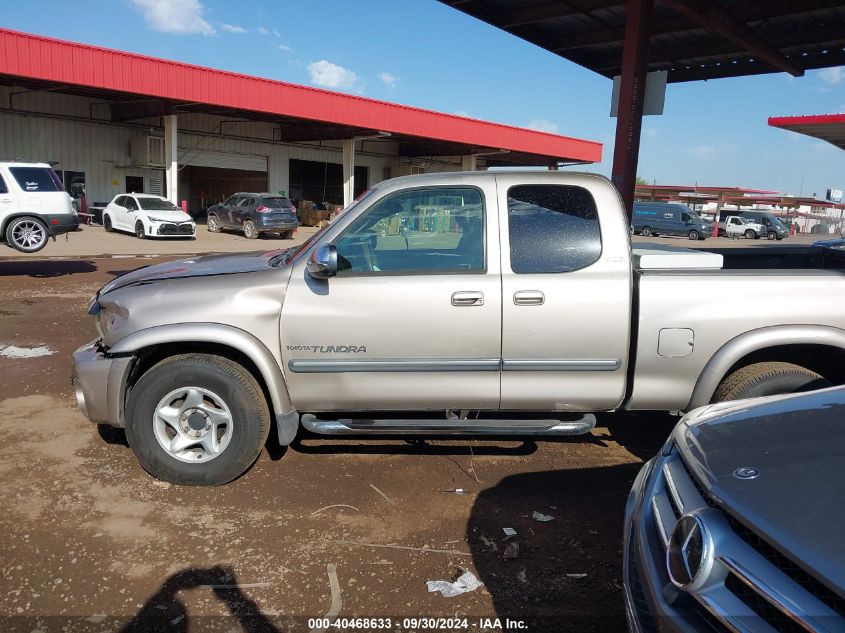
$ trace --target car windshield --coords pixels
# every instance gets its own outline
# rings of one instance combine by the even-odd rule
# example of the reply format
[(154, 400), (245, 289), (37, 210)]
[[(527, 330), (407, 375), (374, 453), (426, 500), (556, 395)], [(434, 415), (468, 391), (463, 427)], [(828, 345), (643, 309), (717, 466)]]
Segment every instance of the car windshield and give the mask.
[(292, 204), (288, 198), (282, 197), (264, 197), (261, 201), (263, 205), (270, 208), (279, 209), (292, 209)]
[(139, 197), (138, 199), (141, 209), (145, 210), (162, 211), (179, 211), (181, 209), (168, 200), (159, 198), (153, 198)]
[(56, 192), (63, 191), (63, 186), (59, 178), (52, 168), (46, 167), (10, 167), (9, 169), (23, 191), (30, 192)]

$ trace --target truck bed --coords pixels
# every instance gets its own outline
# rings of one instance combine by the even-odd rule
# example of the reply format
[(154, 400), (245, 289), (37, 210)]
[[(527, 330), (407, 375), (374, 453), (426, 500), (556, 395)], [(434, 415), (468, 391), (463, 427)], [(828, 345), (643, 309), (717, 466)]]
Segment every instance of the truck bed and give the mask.
[[(686, 268), (635, 267), (634, 280), (637, 300), (634, 312), (634, 376), (626, 409), (686, 409), (697, 378), (712, 355), (730, 340), (749, 331), (770, 326), (816, 324), (845, 329), (845, 251), (812, 247), (772, 246), (731, 249), (703, 249), (706, 254), (721, 255), (723, 262), (721, 268), (697, 267), (690, 263)], [(661, 330), (676, 332), (684, 330), (680, 338), (694, 340), (689, 350), (676, 349), (675, 353), (688, 355), (670, 356), (660, 354)]]

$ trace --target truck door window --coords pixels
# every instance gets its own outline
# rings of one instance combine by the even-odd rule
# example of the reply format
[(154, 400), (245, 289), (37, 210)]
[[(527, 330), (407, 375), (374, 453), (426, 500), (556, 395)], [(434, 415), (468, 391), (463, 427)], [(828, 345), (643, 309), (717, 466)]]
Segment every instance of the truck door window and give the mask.
[(376, 203), (354, 222), (336, 242), (338, 253), (338, 274), (398, 273), (413, 274), (484, 271), (484, 217), (483, 198), (479, 189), (465, 187), (432, 187), (404, 191), (391, 195)]
[(4, 194), (8, 193), (8, 189), (4, 179), (3, 178), (1, 174), (0, 176), (0, 194)]
[(581, 187), (565, 185), (520, 185), (508, 189), (508, 216), (511, 270), (516, 273), (557, 273), (574, 271), (595, 263), (601, 255), (601, 234), (595, 202), (588, 190)]

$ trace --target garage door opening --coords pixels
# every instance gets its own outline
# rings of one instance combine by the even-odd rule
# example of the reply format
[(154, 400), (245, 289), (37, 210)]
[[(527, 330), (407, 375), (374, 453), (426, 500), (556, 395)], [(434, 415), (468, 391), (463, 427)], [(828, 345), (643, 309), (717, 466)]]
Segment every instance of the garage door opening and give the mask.
[[(289, 163), (290, 185), (290, 196), (297, 200), (304, 199), (319, 203), (324, 202), (343, 205), (343, 172), (341, 164), (291, 159)], [(354, 171), (355, 184), (354, 193), (356, 198), (368, 188), (368, 168), (364, 166), (355, 166)]]
[(189, 213), (194, 216), (204, 216), (208, 207), (223, 201), (236, 192), (264, 192), (268, 190), (268, 179), (266, 171), (257, 171), (188, 165), (179, 170), (179, 200), (187, 200)]

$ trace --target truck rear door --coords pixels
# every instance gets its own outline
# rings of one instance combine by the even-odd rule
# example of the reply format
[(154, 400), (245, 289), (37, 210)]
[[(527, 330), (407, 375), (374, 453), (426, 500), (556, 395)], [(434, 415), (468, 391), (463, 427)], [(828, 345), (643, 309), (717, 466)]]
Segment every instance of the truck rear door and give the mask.
[(628, 222), (615, 189), (604, 179), (587, 175), (531, 174), (496, 174), (500, 212), (502, 263), (502, 368), (500, 409), (509, 410), (597, 411), (616, 408), (624, 400), (632, 308), (632, 279)]

